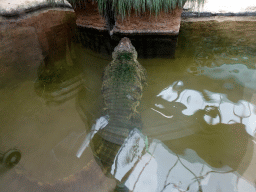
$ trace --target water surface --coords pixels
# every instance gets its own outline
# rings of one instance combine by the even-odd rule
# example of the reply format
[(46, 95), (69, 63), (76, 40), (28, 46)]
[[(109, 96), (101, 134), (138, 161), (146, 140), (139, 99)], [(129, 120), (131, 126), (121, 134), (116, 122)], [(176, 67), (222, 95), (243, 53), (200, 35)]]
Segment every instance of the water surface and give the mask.
[[(131, 161), (123, 165), (117, 161), (113, 174), (117, 180), (105, 177), (93, 156), (90, 147), (86, 148), (80, 158), (75, 157), (77, 152), (96, 120), (101, 116), (101, 112), (104, 106), (100, 90), (104, 67), (112, 60), (84, 48), (79, 44), (72, 44), (76, 56), (74, 62), (75, 67), (58, 68), (54, 73), (47, 76), (41, 75), (40, 69), (35, 79), (27, 79), (17, 82), (14, 75), (12, 79), (15, 83), (1, 87), (0, 117), (1, 121), (0, 140), (2, 152), (14, 147), (19, 148), (22, 152), (22, 158), (19, 164), (10, 170), (1, 167), (1, 182), (0, 187), (7, 191), (15, 191), (14, 181), (25, 189), (35, 181), (42, 184), (60, 182), (60, 187), (71, 180), (81, 187), (75, 190), (98, 191), (111, 191), (115, 186), (116, 181), (122, 179), (128, 170), (133, 167), (125, 183), (128, 188), (135, 191), (169, 191), (173, 190), (192, 191), (255, 191), (255, 140), (256, 108), (255, 97), (256, 81), (255, 66), (256, 59), (255, 50), (255, 42), (251, 40), (253, 33), (249, 35), (241, 34), (233, 37), (226, 32), (219, 33), (210, 30), (202, 31), (198, 34), (188, 26), (184, 24), (180, 34), (175, 59), (139, 59), (140, 63), (146, 68), (148, 78), (147, 82), (148, 86), (143, 90), (143, 98), (138, 110), (141, 114), (143, 125), (142, 133), (134, 131), (126, 141), (131, 141), (135, 138), (142, 138), (135, 149), (123, 148), (119, 155), (133, 149)], [(88, 175), (75, 175), (72, 179), (67, 177), (80, 171), (85, 167), (84, 172)], [(22, 175), (29, 180), (26, 184), (26, 179), (18, 180), (18, 175)], [(53, 188), (42, 188), (46, 191), (53, 191)], [(66, 65), (64, 61), (58, 65)], [(79, 182), (82, 177), (84, 182)], [(121, 155), (119, 161), (123, 160)]]

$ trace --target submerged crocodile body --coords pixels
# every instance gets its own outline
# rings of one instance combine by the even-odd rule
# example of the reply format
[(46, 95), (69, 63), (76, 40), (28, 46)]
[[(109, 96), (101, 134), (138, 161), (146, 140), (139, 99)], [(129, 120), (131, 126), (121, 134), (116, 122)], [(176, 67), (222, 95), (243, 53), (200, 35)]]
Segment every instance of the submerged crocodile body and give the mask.
[(137, 53), (134, 47), (128, 38), (123, 38), (115, 48), (113, 54), (112, 53), (113, 60), (105, 69), (103, 78), (102, 93), (105, 105), (104, 114), (109, 116), (109, 118), (107, 126), (99, 131), (94, 137), (92, 141), (92, 147), (95, 158), (108, 176), (115, 157), (120, 147), (128, 136), (130, 131), (135, 128), (141, 129), (142, 125), (140, 120), (140, 116), (136, 109), (139, 106), (142, 95), (143, 88), (146, 82), (146, 71), (137, 60)]

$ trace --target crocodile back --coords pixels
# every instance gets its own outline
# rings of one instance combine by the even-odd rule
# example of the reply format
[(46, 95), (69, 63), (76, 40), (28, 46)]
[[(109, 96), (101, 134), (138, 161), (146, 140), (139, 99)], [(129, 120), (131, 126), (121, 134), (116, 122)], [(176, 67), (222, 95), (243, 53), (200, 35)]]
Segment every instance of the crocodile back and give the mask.
[(106, 127), (98, 132), (94, 137), (92, 141), (92, 147), (95, 158), (106, 174), (109, 174), (117, 153), (124, 141), (128, 136), (130, 131), (135, 128), (141, 129), (142, 125), (139, 114), (136, 109), (139, 105), (142, 97), (143, 88), (146, 83), (146, 72), (142, 65), (137, 60), (137, 53), (135, 49), (128, 38), (123, 38), (113, 52), (113, 60), (105, 69), (103, 78), (102, 89), (101, 89), (104, 102), (105, 103), (104, 114), (109, 116), (109, 121)]
[(111, 142), (121, 145), (124, 140), (128, 136), (130, 131), (135, 127), (139, 129), (141, 128), (140, 116), (136, 109), (139, 105), (142, 97), (142, 93), (144, 85), (146, 81), (146, 73), (144, 68), (140, 64), (137, 60), (137, 53), (135, 49), (128, 38), (124, 38), (115, 49), (113, 56), (113, 60), (105, 69), (103, 79), (102, 89), (102, 93), (106, 108), (105, 107), (105, 112), (109, 117), (109, 122), (107, 126), (99, 133), (103, 138)]

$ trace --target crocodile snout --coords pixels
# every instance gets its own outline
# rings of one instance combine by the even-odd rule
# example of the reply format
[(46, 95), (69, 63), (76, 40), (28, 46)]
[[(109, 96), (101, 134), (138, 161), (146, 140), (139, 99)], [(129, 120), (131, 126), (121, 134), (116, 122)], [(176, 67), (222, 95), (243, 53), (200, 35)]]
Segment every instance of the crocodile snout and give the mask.
[(133, 52), (134, 48), (135, 49), (131, 42), (129, 38), (125, 37), (121, 39), (118, 45), (115, 49), (115, 51), (122, 52)]
[(119, 43), (115, 48), (113, 53), (112, 54), (113, 59), (119, 59), (124, 60), (122, 59), (128, 60), (132, 60), (137, 59), (137, 52), (135, 48), (132, 44), (129, 38), (125, 37), (121, 39)]

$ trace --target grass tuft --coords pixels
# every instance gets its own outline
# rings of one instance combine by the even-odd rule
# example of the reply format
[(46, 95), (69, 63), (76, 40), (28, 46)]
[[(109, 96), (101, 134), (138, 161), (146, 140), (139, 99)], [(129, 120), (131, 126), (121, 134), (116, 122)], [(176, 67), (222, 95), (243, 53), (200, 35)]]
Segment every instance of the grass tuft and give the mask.
[[(134, 9), (136, 13), (142, 13), (148, 10), (156, 15), (161, 11), (169, 12), (175, 9), (178, 5), (178, 7), (182, 8), (185, 3), (188, 2), (199, 7), (203, 5), (205, 1), (206, 0), (109, 0), (113, 2), (112, 3), (113, 9), (115, 9), (116, 14), (121, 15), (123, 19), (125, 16), (130, 15), (132, 9)], [(107, 0), (91, 0), (98, 3), (98, 8), (100, 13), (102, 14), (106, 13), (107, 5)], [(80, 2), (85, 2), (88, 0), (69, 0), (67, 1), (73, 5)]]

